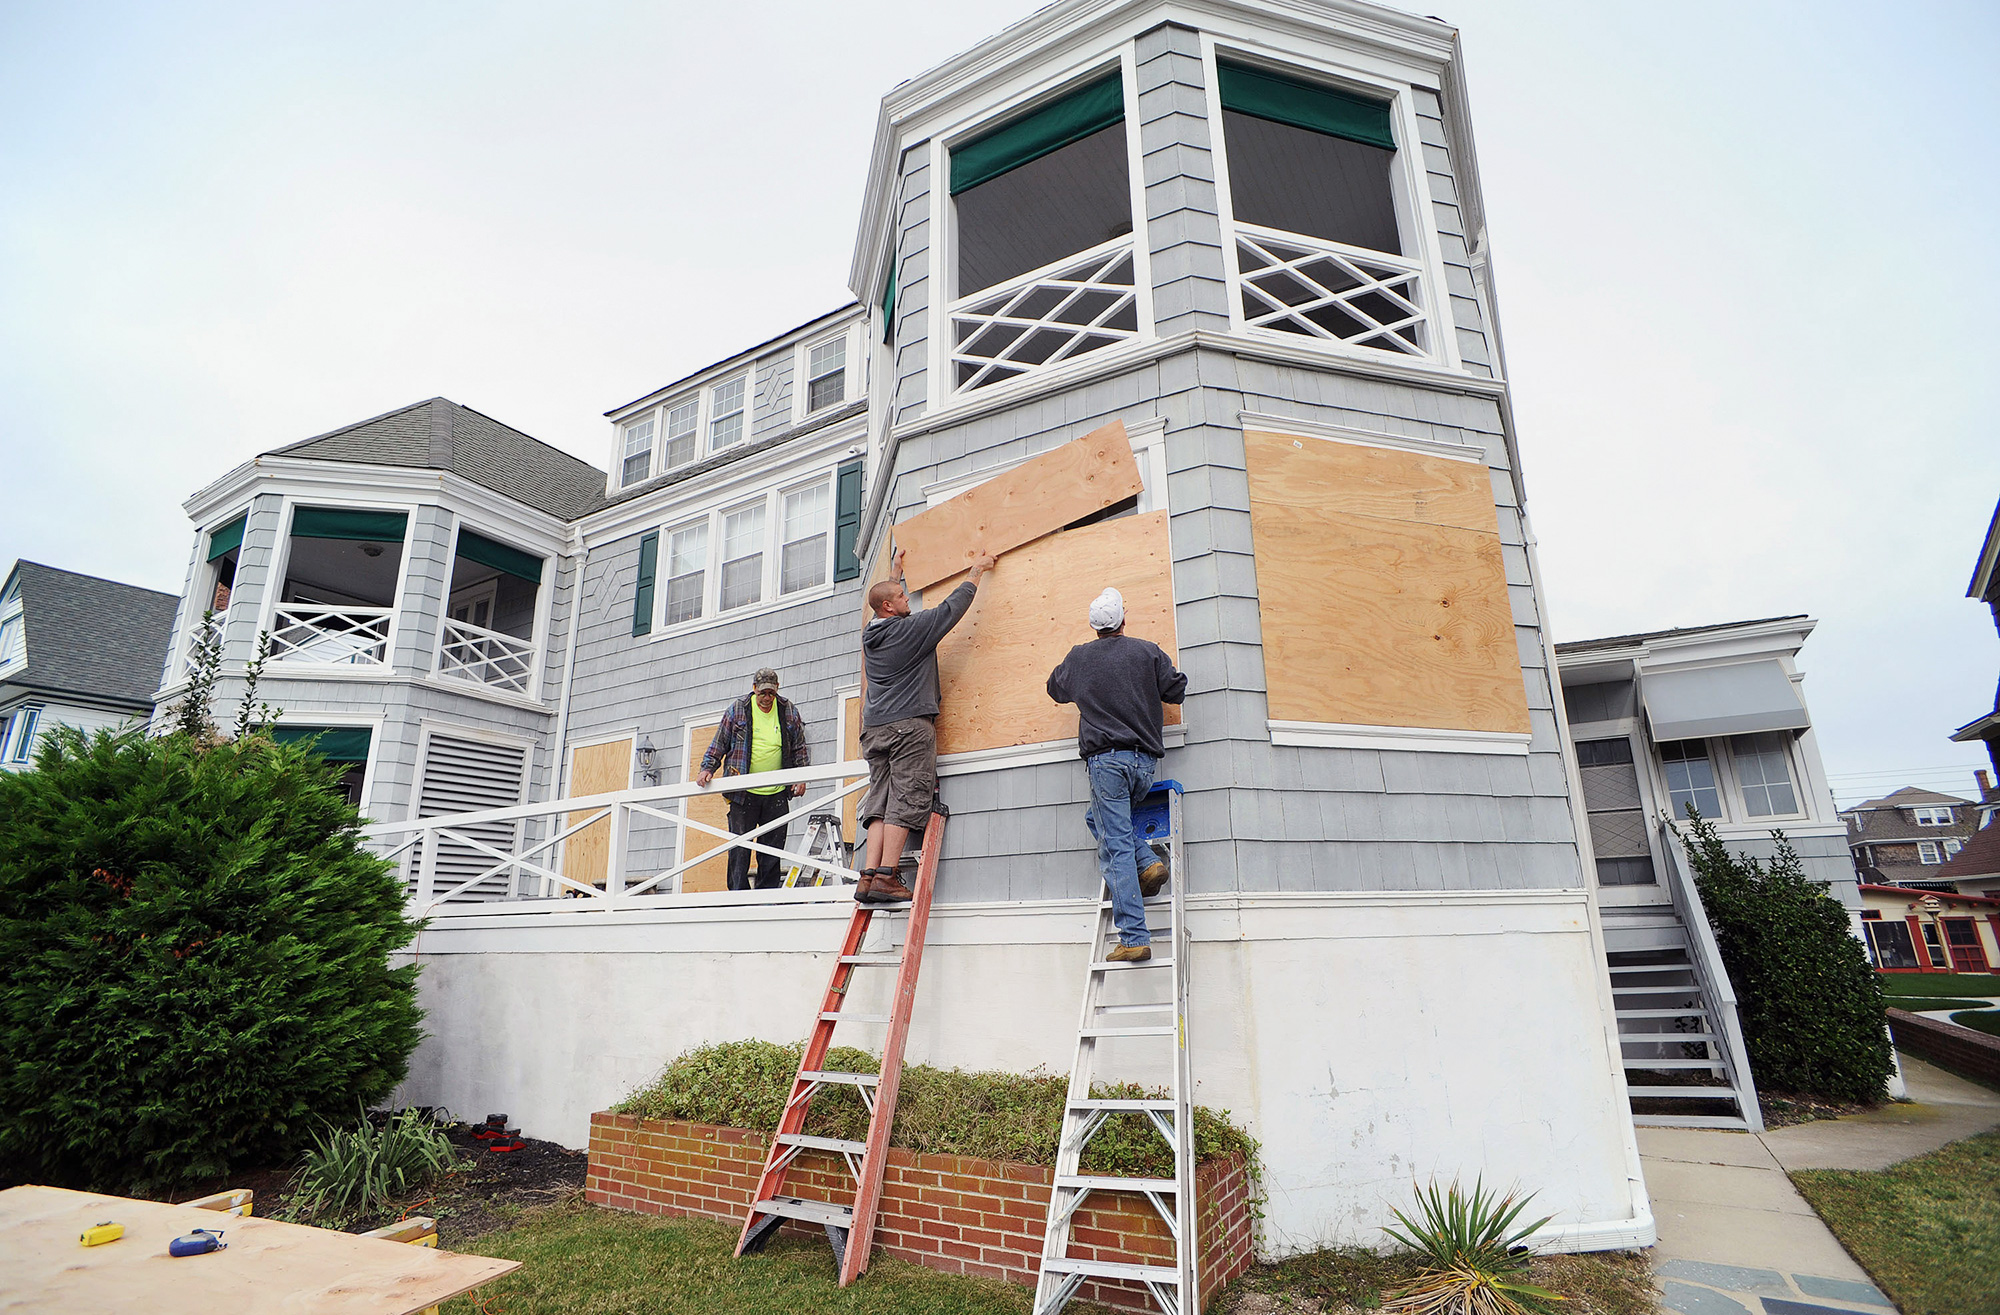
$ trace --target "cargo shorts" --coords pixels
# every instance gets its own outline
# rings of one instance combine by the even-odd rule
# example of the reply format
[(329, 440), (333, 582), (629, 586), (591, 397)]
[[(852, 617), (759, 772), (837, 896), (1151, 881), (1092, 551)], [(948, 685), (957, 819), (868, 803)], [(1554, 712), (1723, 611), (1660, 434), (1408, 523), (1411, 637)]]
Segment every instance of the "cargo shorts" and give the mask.
[(919, 716), (876, 726), (864, 726), (860, 733), (861, 751), (870, 768), (870, 782), (858, 814), (863, 826), (878, 820), (919, 832), (927, 826), (937, 788), (935, 724), (932, 718)]

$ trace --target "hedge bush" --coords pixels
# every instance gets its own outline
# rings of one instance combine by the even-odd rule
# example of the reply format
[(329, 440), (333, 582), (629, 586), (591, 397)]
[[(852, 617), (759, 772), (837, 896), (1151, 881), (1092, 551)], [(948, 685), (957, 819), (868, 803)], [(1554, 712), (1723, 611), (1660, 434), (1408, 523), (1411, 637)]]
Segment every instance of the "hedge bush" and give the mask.
[(386, 958), (415, 934), (390, 865), (359, 847), (357, 814), (337, 790), (332, 770), (307, 752), (257, 737), (222, 743), (57, 729), (28, 772), (0, 775), (0, 1069), (0, 1179), (124, 1191), (149, 1191), (288, 1159), (323, 1120), (345, 1120), (399, 1083), (420, 1036), (414, 966), (391, 969)]
[(1718, 838), (1712, 825), (1690, 809), (1689, 853), (1698, 889), (1735, 993), (1753, 1078), (1760, 1090), (1804, 1094), (1835, 1101), (1873, 1103), (1884, 1100), (1894, 1061), (1885, 1027), (1883, 990), (1861, 943), (1852, 933), (1848, 913), (1821, 885), (1810, 880), (1781, 832), (1773, 832), (1777, 853), (1768, 863), (1731, 852)]
[[(1064, 1110), (1068, 1079), (1044, 1073), (969, 1072), (908, 1063), (903, 1069), (890, 1144), (912, 1151), (1052, 1165)], [(651, 1119), (685, 1120), (767, 1132), (775, 1129), (801, 1059), (802, 1046), (746, 1040), (702, 1046), (677, 1057), (656, 1080), (621, 1103), (614, 1111)], [(1174, 1169), (1168, 1148), (1144, 1114), (1114, 1114), (1086, 1148), (1085, 1172), (1171, 1178)], [(860, 1141), (867, 1136), (868, 1115), (853, 1088), (821, 1087), (805, 1127), (812, 1134)], [(1257, 1142), (1220, 1113), (1198, 1106), (1194, 1111), (1194, 1141), (1197, 1161), (1242, 1154), (1255, 1172)], [(859, 1049), (833, 1048), (824, 1063), (831, 1072), (878, 1073), (879, 1059)], [(1164, 1095), (1129, 1083), (1092, 1089), (1098, 1098), (1134, 1099)]]

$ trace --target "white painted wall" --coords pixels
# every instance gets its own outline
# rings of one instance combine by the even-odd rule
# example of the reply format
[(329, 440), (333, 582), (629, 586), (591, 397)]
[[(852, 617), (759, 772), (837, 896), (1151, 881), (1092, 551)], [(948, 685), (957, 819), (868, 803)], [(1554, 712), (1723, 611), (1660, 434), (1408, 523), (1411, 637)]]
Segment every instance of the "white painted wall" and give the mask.
[[(1614, 1052), (1600, 1009), (1602, 966), (1583, 891), (1286, 895), (1190, 897), (1193, 1068), (1198, 1102), (1229, 1111), (1262, 1141), (1268, 1194), (1263, 1248), (1277, 1254), (1337, 1243), (1377, 1243), (1392, 1206), (1408, 1207), (1412, 1182), (1434, 1174), (1535, 1190), (1537, 1212), (1554, 1214), (1568, 1248), (1647, 1245), (1654, 1237)], [(668, 1059), (699, 1043), (755, 1036), (791, 1042), (807, 1033), (849, 910), (845, 903), (782, 903), (620, 912), (454, 916), (424, 932), (417, 946), (428, 1035), (395, 1102), (442, 1103), (464, 1117), (506, 1111), (527, 1133), (582, 1147), (590, 1117), (650, 1079)], [(911, 1062), (1009, 1071), (1068, 1070), (1093, 909), (1082, 901), (940, 907), (934, 913), (907, 1056)], [(854, 991), (849, 1009), (884, 1012), (891, 972), (877, 970), (875, 989)], [(879, 1049), (881, 1028), (859, 1025), (836, 1042)], [(1137, 1062), (1115, 1075), (1165, 1083), (1164, 1064)]]

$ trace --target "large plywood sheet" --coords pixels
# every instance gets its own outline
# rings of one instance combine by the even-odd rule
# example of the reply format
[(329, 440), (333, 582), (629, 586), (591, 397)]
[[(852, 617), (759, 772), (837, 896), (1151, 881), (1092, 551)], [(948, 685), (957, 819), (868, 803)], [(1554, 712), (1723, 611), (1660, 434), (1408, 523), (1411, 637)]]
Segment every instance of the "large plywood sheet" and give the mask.
[[(339, 1315), (412, 1315), (518, 1268), (519, 1262), (468, 1255), (258, 1217), (227, 1217), (199, 1208), (38, 1186), (18, 1186), (0, 1192), (0, 1292), (8, 1309), (60, 1312), (143, 1311), (153, 1315), (217, 1315), (226, 1311), (308, 1311)], [(167, 1245), (175, 1236), (224, 1225), (226, 1249), (195, 1258), (170, 1258)], [(76, 1240), (85, 1229), (108, 1220), (125, 1225), (123, 1238), (86, 1249)]]
[[(572, 754), (570, 794), (576, 796), (622, 791), (630, 787), (635, 741), (630, 737), (606, 743), (579, 747)], [(611, 826), (607, 817), (583, 829), (564, 842), (564, 875), (574, 882), (602, 886), (607, 876)], [(586, 812), (566, 814), (565, 828), (590, 815)]]
[[(841, 740), (843, 761), (860, 761), (862, 757), (859, 740), (862, 698), (856, 694), (841, 698), (842, 732)], [(849, 794), (841, 802), (842, 835), (849, 844), (858, 842), (856, 826), (856, 814), (861, 795)]]
[[(724, 854), (684, 871), (681, 878), (681, 889), (689, 893), (727, 890), (727, 860)], [(684, 816), (723, 830), (727, 830), (727, 801), (718, 792), (689, 797), (684, 802)], [(687, 766), (684, 779), (692, 782), (700, 770), (702, 757), (718, 729), (716, 724), (694, 727), (689, 733)], [(726, 845), (726, 840), (688, 829), (683, 842), (683, 859), (690, 859)]]
[[(1047, 676), (1074, 645), (1094, 638), (1088, 624), (1088, 604), (1107, 586), (1119, 588), (1127, 603), (1126, 633), (1158, 643), (1171, 657), (1176, 650), (1167, 512), (1121, 518), (1054, 535), (1004, 554), (980, 586), (971, 610), (937, 648), (942, 694), (937, 728), (940, 754), (1064, 740), (1078, 734), (1075, 706), (1053, 704), (1046, 692)], [(958, 581), (948, 580), (926, 594), (940, 600)], [(1169, 705), (1165, 721), (1177, 725), (1181, 709)]]
[(962, 571), (982, 552), (1000, 555), (1140, 494), (1143, 484), (1124, 424), (1117, 420), (1039, 456), (895, 526), (896, 544), (905, 551), (905, 587), (919, 591)]
[(1259, 600), (1270, 716), (1276, 720), (1521, 733), (1529, 730), (1528, 711), (1499, 539), (1484, 466), (1420, 454), (1287, 436), (1252, 434), (1246, 442)]

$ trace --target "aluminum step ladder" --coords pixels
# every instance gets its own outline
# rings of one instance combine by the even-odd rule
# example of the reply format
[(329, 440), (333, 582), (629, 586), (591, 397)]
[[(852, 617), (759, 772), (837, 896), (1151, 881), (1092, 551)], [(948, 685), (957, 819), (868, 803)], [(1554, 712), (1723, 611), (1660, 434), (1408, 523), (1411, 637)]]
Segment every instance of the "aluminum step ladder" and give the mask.
[[(907, 1035), (912, 1012), (947, 813), (941, 801), (934, 801), (915, 874), (914, 899), (907, 904), (856, 904), (832, 971), (736, 1248), (737, 1257), (758, 1252), (787, 1218), (822, 1227), (831, 1243), (843, 1288), (867, 1268), (883, 1181)], [(843, 1158), (855, 1183), (855, 1195), (848, 1205), (786, 1195), (786, 1178), (796, 1157), (804, 1150), (831, 1152)], [(871, 1115), (865, 1142), (813, 1136), (803, 1132), (814, 1096), (825, 1086), (853, 1086)], [(879, 1074), (831, 1072), (824, 1067), (837, 1025), (887, 1025)], [(858, 969), (896, 968), (898, 974), (889, 1014), (883, 1015), (844, 1012), (845, 998)], [(864, 941), (876, 918), (908, 918), (901, 952), (863, 952)]]
[[(1033, 1309), (1034, 1315), (1056, 1315), (1089, 1279), (1121, 1280), (1142, 1285), (1166, 1315), (1198, 1315), (1191, 1071), (1187, 1039), (1188, 943), (1184, 909), (1185, 867), (1182, 849), (1182, 786), (1163, 780), (1134, 815), (1135, 831), (1169, 861), (1168, 890), (1144, 902), (1155, 955), (1137, 964), (1108, 961), (1105, 956), (1118, 942), (1108, 890), (1099, 904), (1057, 1154)], [(1078, 1211), (1094, 1192), (1144, 1196), (1166, 1224), (1176, 1254), (1173, 1265), (1074, 1258), (1068, 1254)], [(1109, 1118), (1142, 1113), (1172, 1150), (1174, 1177), (1155, 1179), (1086, 1175), (1080, 1169), (1085, 1148)], [(1106, 1041), (1169, 1049), (1173, 1074), (1169, 1097), (1150, 1099), (1098, 1099), (1091, 1092), (1108, 1077), (1101, 1069), (1100, 1045)], [(1106, 986), (1119, 980), (1118, 1003), (1105, 1003)]]
[[(816, 813), (809, 816), (804, 844), (801, 849), (807, 857), (833, 864), (851, 864), (851, 856), (840, 837), (841, 817), (832, 813)], [(821, 886), (838, 884), (847, 879), (823, 868), (810, 866), (794, 860), (782, 880), (782, 887)]]

